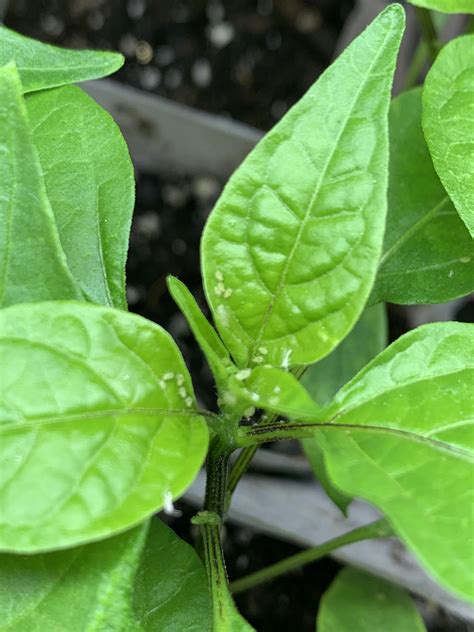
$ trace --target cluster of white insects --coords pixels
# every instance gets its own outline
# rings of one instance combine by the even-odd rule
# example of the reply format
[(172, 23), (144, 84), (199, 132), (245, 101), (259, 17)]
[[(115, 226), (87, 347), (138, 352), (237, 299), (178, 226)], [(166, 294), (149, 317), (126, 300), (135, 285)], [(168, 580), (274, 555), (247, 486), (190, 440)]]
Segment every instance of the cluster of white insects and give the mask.
[(193, 403), (193, 399), (188, 393), (184, 385), (184, 374), (175, 374), (172, 372), (166, 372), (162, 377), (159, 382), (161, 389), (164, 390), (167, 388), (167, 383), (175, 380), (178, 387), (178, 392), (187, 407), (191, 407)]

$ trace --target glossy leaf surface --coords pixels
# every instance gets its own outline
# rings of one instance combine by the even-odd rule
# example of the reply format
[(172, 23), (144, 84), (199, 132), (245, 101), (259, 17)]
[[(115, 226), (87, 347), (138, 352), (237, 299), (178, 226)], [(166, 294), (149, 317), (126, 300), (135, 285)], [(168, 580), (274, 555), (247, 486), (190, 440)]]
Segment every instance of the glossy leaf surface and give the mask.
[(474, 13), (474, 3), (470, 0), (408, 0), (413, 5), (446, 13)]
[(340, 572), (324, 595), (321, 601), (317, 619), (317, 632), (374, 632), (380, 630), (386, 632), (427, 632), (424, 624), (409, 595), (403, 590), (387, 582), (356, 569), (346, 568)]
[(46, 193), (41, 166), (32, 139), (18, 73), (13, 64), (0, 68), (0, 180), (1, 184), (0, 207), (0, 220), (2, 227), (0, 234), (0, 307), (22, 302), (64, 298), (81, 299), (82, 294), (69, 268), (61, 246), (54, 216)]
[(370, 302), (386, 301), (407, 304), (420, 303), (442, 303), (469, 293), (474, 289), (474, 242), (442, 185), (434, 169), (421, 126), (421, 89), (417, 88), (398, 96), (392, 103), (390, 111), (390, 160), (389, 207), (383, 253)]
[(205, 457), (208, 439), (206, 424), (196, 411), (191, 381), (179, 351), (170, 336), (159, 327), (142, 318), (125, 312), (79, 302), (54, 302), (14, 306), (0, 312), (0, 402), (0, 550), (36, 551), (60, 548), (104, 537), (134, 525), (164, 506), (167, 501), (180, 495), (192, 482)]
[(403, 9), (394, 3), (388, 7), (344, 52), (307, 93), (257, 146), (231, 178), (210, 217), (203, 236), (202, 263), (206, 294), (219, 331), (238, 365), (244, 367), (265, 363), (285, 367), (311, 363), (328, 354), (348, 332), (358, 318), (372, 286), (383, 238), (388, 170), (387, 117), (393, 71), (404, 22)]
[(443, 47), (426, 77), (423, 95), (423, 128), (436, 171), (470, 233), (474, 237), (474, 127), (472, 123), (474, 114), (474, 35), (465, 35), (451, 41)]
[[(309, 367), (303, 376), (302, 383), (317, 402), (322, 405), (327, 404), (337, 391), (371, 360), (387, 346), (387, 322), (385, 305), (376, 305), (365, 310), (352, 332), (329, 356), (318, 363)], [(334, 487), (327, 475), (322, 452), (315, 439), (307, 439), (302, 441), (303, 449), (316, 476), (329, 496), (344, 513), (351, 499)]]
[(0, 67), (13, 61), (17, 66), (21, 79), (23, 92), (29, 92), (106, 76), (115, 72), (123, 65), (124, 59), (121, 54), (109, 52), (85, 50), (69, 50), (49, 45), (21, 35), (4, 26), (0, 25)]
[(252, 370), (247, 370), (249, 375), (238, 384), (242, 387), (242, 396), (246, 395), (248, 403), (256, 407), (298, 419), (313, 419), (321, 414), (321, 409), (294, 375), (274, 367), (257, 367)]
[(418, 328), (401, 337), (371, 362), (350, 382), (340, 390), (326, 412), (326, 418), (331, 421), (315, 433), (318, 444), (324, 451), (327, 470), (332, 481), (347, 494), (365, 498), (383, 511), (396, 531), (433, 575), (444, 585), (465, 598), (474, 599), (474, 524), (473, 520), (474, 472), (473, 436), (474, 402), (472, 391), (474, 376), (474, 325), (462, 323), (435, 323)]
[(27, 96), (26, 101), (33, 138), (42, 165), (47, 194), (53, 210), (62, 246), (71, 272), (79, 284), (84, 297), (89, 301), (126, 309), (124, 273), (135, 190), (133, 168), (124, 139), (110, 115), (80, 89), (74, 86), (66, 86), (57, 89), (39, 92)]
[(117, 632), (182, 632), (210, 632), (210, 604), (205, 571), (194, 550), (176, 536), (174, 532), (157, 519), (153, 519), (150, 526), (146, 523), (128, 532), (103, 541), (63, 551), (32, 556), (0, 555), (0, 609), (2, 613), (0, 631), (11, 632), (84, 632), (88, 630), (113, 630)]

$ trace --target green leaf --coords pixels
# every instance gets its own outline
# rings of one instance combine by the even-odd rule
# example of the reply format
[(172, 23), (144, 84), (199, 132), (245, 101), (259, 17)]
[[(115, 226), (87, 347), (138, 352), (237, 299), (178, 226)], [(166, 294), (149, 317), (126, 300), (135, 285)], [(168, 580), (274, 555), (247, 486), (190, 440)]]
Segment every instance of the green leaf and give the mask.
[(472, 0), (408, 0), (413, 5), (446, 13), (474, 13), (474, 5)]
[(426, 325), (410, 332), (399, 339), (372, 361), (350, 382), (340, 390), (325, 412), (328, 422), (315, 432), (315, 438), (324, 453), (328, 474), (336, 486), (349, 495), (362, 497), (379, 507), (386, 515), (395, 530), (436, 578), (451, 590), (468, 599), (474, 599), (474, 548), (472, 541), (474, 530), (473, 496), (474, 487), (468, 482), (474, 480), (473, 438), (474, 400), (472, 396), (474, 373), (474, 324), (444, 322)]
[(328, 404), (340, 388), (347, 382), (361, 369), (387, 346), (388, 336), (387, 330), (388, 326), (385, 305), (376, 305), (366, 309), (352, 331), (330, 355), (319, 362), (307, 368), (301, 381), (313, 398), (321, 405)]
[(470, 233), (474, 237), (474, 127), (472, 123), (474, 112), (474, 35), (465, 35), (451, 41), (443, 47), (426, 78), (423, 94), (423, 129), (436, 171)]
[(237, 396), (245, 397), (250, 405), (293, 418), (300, 419), (313, 419), (321, 414), (321, 409), (294, 375), (274, 367), (256, 367), (252, 370), (243, 370), (237, 374), (234, 382), (229, 385), (231, 389), (234, 388)]
[(87, 630), (113, 630), (117, 632), (182, 632), (210, 632), (210, 604), (205, 571), (194, 550), (158, 519), (153, 519), (150, 525), (146, 523), (128, 532), (100, 542), (58, 552), (28, 556), (0, 554), (0, 609), (2, 616), (0, 631), (11, 632), (83, 632)]
[(196, 301), (186, 286), (174, 276), (168, 276), (167, 281), (168, 287), (171, 295), (186, 319), (195, 337), (207, 360), (217, 382), (221, 386), (226, 385), (233, 366), (227, 349), (200, 309)]
[[(373, 358), (387, 346), (387, 322), (385, 305), (376, 305), (365, 310), (351, 333), (329, 356), (318, 363), (309, 367), (303, 376), (302, 383), (317, 402), (322, 405), (327, 404), (337, 391)], [(323, 486), (327, 494), (344, 514), (352, 499), (338, 490), (332, 483), (327, 474), (322, 451), (315, 439), (307, 439), (302, 441), (302, 446), (316, 477)]]
[(231, 178), (210, 217), (203, 235), (202, 264), (206, 294), (221, 336), (240, 368), (265, 363), (285, 367), (311, 363), (328, 354), (350, 330), (359, 317), (371, 289), (382, 244), (385, 220), (388, 169), (387, 116), (392, 76), (404, 22), (403, 9), (393, 3), (353, 42), (307, 93), (257, 146)]
[(347, 568), (340, 572), (322, 598), (317, 619), (317, 632), (373, 632), (377, 631), (392, 632), (426, 632), (426, 628), (409, 595), (403, 590), (382, 580), (355, 569)]
[(24, 552), (57, 549), (105, 537), (135, 525), (181, 494), (192, 482), (204, 460), (208, 442), (207, 427), (195, 406), (191, 380), (177, 346), (165, 331), (145, 319), (126, 312), (79, 302), (47, 302), (10, 307), (0, 312), (0, 382), (0, 432), (2, 449), (0, 455), (0, 549)]
[(0, 234), (0, 307), (22, 302), (64, 298), (81, 299), (82, 294), (68, 267), (60, 242), (53, 213), (47, 197), (38, 155), (32, 141), (26, 109), (21, 92), (21, 85), (16, 67), (12, 64), (0, 69), (0, 181), (1, 185), (0, 202), (0, 222), (4, 229)]
[(441, 303), (469, 293), (474, 289), (474, 242), (442, 185), (434, 169), (421, 127), (421, 88), (416, 88), (397, 97), (392, 103), (390, 113), (390, 163), (389, 206), (384, 247), (376, 282), (370, 302), (387, 301), (397, 303)]
[(0, 24), (0, 67), (13, 61), (18, 68), (24, 92), (30, 92), (106, 76), (115, 72), (123, 65), (124, 59), (122, 55), (117, 53), (86, 50), (69, 50), (49, 45), (21, 35)]
[(85, 298), (89, 301), (126, 309), (125, 286), (125, 266), (135, 190), (133, 168), (124, 139), (110, 115), (80, 89), (72, 85), (28, 95), (26, 101), (33, 138), (43, 169), (46, 191), (53, 210), (61, 242), (70, 270), (78, 282)]

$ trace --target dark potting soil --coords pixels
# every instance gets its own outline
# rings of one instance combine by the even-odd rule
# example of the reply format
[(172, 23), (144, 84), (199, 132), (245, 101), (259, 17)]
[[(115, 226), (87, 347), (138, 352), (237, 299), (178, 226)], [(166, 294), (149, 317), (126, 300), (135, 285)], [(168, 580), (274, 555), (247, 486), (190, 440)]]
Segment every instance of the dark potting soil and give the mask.
[(77, 48), (101, 48), (122, 51), (128, 62), (114, 77), (129, 84), (204, 110), (228, 115), (262, 129), (267, 129), (277, 121), (289, 106), (299, 98), (331, 60), (339, 33), (353, 4), (352, 0), (28, 0), (10, 0), (5, 23), (23, 33), (49, 42)]
[[(353, 4), (350, 0), (98, 0), (11, 0), (4, 23), (20, 32), (56, 44), (77, 48), (91, 47), (123, 51), (127, 61), (115, 78), (132, 85), (203, 110), (226, 115), (263, 129), (269, 129), (304, 92), (331, 60), (339, 33)], [(176, 338), (191, 371), (200, 403), (208, 408), (215, 408), (215, 396), (211, 375), (181, 315), (167, 292), (166, 276), (173, 273), (186, 283), (207, 314), (199, 268), (199, 241), (203, 226), (223, 183), (205, 175), (190, 177), (179, 173), (173, 178), (137, 173), (137, 201), (127, 268), (128, 297), (130, 309), (163, 325)], [(242, 613), (260, 632), (313, 631), (318, 601), (339, 568), (338, 563), (325, 559), (296, 572), (237, 596), (237, 604)], [(237, 578), (299, 551), (297, 547), (259, 534), (250, 529), (227, 525), (225, 551), (230, 578)], [(189, 521), (195, 510), (179, 502), (183, 518), (166, 518), (181, 537), (191, 542), (193, 536)], [(392, 310), (390, 320), (391, 338), (397, 337), (408, 328), (403, 316), (398, 310)], [(455, 628), (439, 619), (432, 632), (452, 630), (467, 632), (468, 627)]]

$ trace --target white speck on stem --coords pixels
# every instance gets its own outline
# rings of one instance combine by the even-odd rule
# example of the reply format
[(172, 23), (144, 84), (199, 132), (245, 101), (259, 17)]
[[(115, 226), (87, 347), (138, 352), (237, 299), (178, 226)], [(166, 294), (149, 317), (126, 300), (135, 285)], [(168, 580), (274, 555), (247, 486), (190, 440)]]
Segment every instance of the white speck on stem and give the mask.
[(259, 364), (263, 363), (264, 359), (263, 356), (255, 356), (253, 359), (253, 360), (255, 364)]
[(266, 355), (268, 353), (268, 349), (266, 347), (262, 346), (258, 348), (258, 352), (259, 351), (261, 355)]
[(190, 397), (186, 397), (185, 402), (185, 403), (187, 407), (191, 407), (193, 403), (193, 399)]
[(177, 374), (176, 377), (176, 379), (178, 386), (182, 386), (184, 383), (184, 376), (181, 374)]
[(187, 393), (186, 389), (182, 386), (180, 386), (178, 391), (180, 396), (185, 399), (187, 397)]
[(168, 372), (163, 375), (163, 379), (166, 381), (172, 380), (174, 377), (174, 373), (170, 372)]
[(215, 273), (215, 277), (217, 281), (222, 282), (224, 279), (223, 273), (221, 271), (217, 270)]
[(452, 277), (454, 273), (453, 270), (450, 270), (448, 274), (449, 279), (450, 278)]

